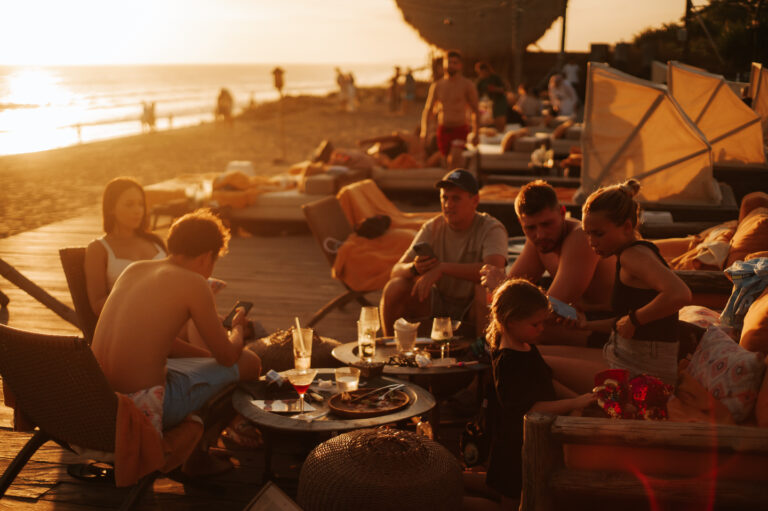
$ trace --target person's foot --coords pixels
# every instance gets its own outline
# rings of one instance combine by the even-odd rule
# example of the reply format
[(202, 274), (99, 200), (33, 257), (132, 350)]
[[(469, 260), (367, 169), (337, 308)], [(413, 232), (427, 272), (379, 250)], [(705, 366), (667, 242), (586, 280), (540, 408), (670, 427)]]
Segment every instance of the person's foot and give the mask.
[(210, 454), (207, 450), (204, 451), (196, 448), (184, 463), (181, 468), (182, 473), (188, 477), (195, 478), (215, 476), (223, 474), (231, 470), (235, 466), (228, 458), (224, 458)]

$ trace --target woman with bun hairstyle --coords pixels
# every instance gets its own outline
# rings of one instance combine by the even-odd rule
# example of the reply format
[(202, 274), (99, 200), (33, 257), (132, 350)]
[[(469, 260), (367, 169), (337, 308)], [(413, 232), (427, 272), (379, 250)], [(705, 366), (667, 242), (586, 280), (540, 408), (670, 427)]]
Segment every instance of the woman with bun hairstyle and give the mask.
[(628, 370), (631, 376), (641, 373), (653, 375), (670, 384), (674, 384), (677, 376), (678, 341), (677, 336), (678, 310), (692, 301), (691, 290), (668, 266), (654, 243), (641, 239), (636, 229), (639, 207), (634, 198), (640, 187), (638, 180), (631, 179), (622, 184), (601, 188), (590, 195), (583, 206), (583, 228), (594, 251), (601, 257), (616, 256), (616, 274), (610, 307), (616, 316), (610, 319), (587, 322), (580, 318), (581, 327), (592, 330), (612, 332), (611, 338), (603, 349), (603, 357), (610, 367)]
[(85, 275), (89, 301), (95, 314), (99, 315), (108, 295), (122, 271), (131, 263), (140, 260), (161, 259), (167, 256), (164, 241), (149, 230), (149, 217), (146, 207), (145, 193), (141, 185), (133, 179), (125, 177), (118, 177), (109, 182), (105, 188), (102, 199), (102, 216), (105, 235), (92, 241), (87, 247), (85, 259)]

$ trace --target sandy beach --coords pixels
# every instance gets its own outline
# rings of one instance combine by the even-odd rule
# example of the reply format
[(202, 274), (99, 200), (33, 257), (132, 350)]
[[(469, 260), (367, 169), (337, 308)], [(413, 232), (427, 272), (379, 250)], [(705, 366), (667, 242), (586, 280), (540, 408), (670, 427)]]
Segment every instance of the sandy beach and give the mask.
[(273, 160), (282, 156), (279, 123), (280, 104), (264, 103), (231, 123), (205, 123), (197, 126), (84, 144), (48, 151), (0, 157), (0, 238), (99, 209), (102, 190), (109, 180), (118, 176), (133, 176), (145, 185), (172, 178), (181, 174), (223, 171), (230, 160), (251, 160), (259, 173), (274, 174), (284, 171), (291, 164), (305, 159), (322, 140), (328, 139), (337, 147), (354, 147), (357, 140), (402, 129), (412, 130), (418, 123), (420, 108), (415, 108), (406, 115), (390, 116), (386, 102), (386, 91), (379, 89), (360, 90), (360, 107), (353, 113), (341, 111), (335, 97), (296, 96), (283, 98), (284, 164), (274, 164)]

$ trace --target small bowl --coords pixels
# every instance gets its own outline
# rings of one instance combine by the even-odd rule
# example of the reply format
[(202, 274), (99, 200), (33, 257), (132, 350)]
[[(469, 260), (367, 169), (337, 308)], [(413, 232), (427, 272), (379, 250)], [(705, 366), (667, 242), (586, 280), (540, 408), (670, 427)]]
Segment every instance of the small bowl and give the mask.
[(369, 379), (381, 377), (383, 373), (384, 366), (384, 362), (369, 362), (362, 361), (358, 362), (355, 362), (352, 366), (360, 369), (360, 375), (362, 378)]

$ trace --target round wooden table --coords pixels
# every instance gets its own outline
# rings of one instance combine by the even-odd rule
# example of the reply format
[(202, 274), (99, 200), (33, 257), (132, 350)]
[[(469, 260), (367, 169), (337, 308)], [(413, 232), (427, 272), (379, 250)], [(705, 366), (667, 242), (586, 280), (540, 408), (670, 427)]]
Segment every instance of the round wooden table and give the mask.
[[(332, 412), (327, 415), (311, 421), (296, 419), (291, 416), (263, 410), (252, 401), (265, 398), (266, 388), (263, 376), (260, 382), (241, 382), (233, 394), (232, 402), (235, 409), (246, 418), (258, 426), (264, 435), (264, 460), (265, 464), (264, 481), (272, 479), (271, 463), (274, 434), (293, 434), (338, 433), (357, 429), (368, 428), (396, 422), (427, 413), (435, 407), (435, 398), (426, 390), (415, 384), (387, 376), (369, 381), (365, 385), (373, 388), (393, 383), (401, 383), (405, 385), (401, 390), (409, 396), (410, 401), (406, 407), (392, 413), (379, 416), (360, 419), (345, 419), (334, 416)], [(318, 379), (334, 381), (334, 368), (320, 368), (310, 391), (319, 394), (325, 398), (323, 402), (308, 401), (316, 410), (306, 413), (313, 414), (328, 411), (327, 402), (329, 397), (336, 392), (335, 383), (331, 389), (319, 388)], [(290, 388), (290, 384), (286, 381), (283, 385)]]
[[(440, 384), (433, 385), (436, 379), (447, 376), (455, 376), (480, 373), (488, 369), (490, 365), (482, 363), (471, 363), (473, 364), (460, 366), (414, 367), (385, 364), (383, 370), (385, 375), (396, 376), (409, 379), (424, 379), (427, 383), (428, 390), (433, 394), (440, 394), (439, 389)], [(336, 347), (332, 352), (333, 357), (345, 364), (350, 365), (360, 361), (357, 342), (349, 342)], [(392, 356), (397, 354), (397, 349), (395, 345), (377, 341), (373, 362), (387, 362)], [(431, 420), (434, 436), (438, 439), (441, 420), (440, 400), (436, 398), (434, 407), (432, 411)], [(478, 385), (478, 401), (481, 400), (482, 385)], [(415, 347), (419, 349), (419, 343)]]

